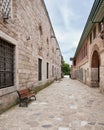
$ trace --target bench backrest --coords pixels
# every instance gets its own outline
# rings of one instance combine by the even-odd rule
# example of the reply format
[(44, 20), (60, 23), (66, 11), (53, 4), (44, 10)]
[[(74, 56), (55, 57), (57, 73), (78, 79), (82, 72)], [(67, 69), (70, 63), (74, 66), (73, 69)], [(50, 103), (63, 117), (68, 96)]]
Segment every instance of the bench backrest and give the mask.
[(29, 93), (30, 95), (30, 91), (27, 87), (26, 89), (24, 89), (17, 91), (20, 98), (28, 96)]

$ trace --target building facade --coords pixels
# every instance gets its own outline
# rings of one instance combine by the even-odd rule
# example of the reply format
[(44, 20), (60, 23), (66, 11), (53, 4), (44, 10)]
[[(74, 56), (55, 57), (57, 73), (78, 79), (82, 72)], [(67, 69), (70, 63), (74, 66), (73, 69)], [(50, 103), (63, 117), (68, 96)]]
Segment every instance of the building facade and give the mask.
[(91, 11), (86, 24), (83, 32), (81, 37), (77, 48), (75, 54), (74, 58), (69, 59), (72, 60), (73, 63), (71, 71), (72, 78), (73, 78), (77, 79), (86, 84), (92, 87), (99, 87), (100, 90), (103, 94), (104, 92), (104, 0), (95, 0)]
[(61, 78), (61, 52), (50, 21), (45, 5), (43, 0), (7, 0), (9, 1), (4, 0), (0, 0), (0, 110), (2, 110), (8, 107), (9, 107), (15, 103), (18, 95), (17, 94), (16, 90), (18, 90), (27, 87), (34, 87), (43, 85), (49, 82), (53, 82), (56, 77), (57, 79)]

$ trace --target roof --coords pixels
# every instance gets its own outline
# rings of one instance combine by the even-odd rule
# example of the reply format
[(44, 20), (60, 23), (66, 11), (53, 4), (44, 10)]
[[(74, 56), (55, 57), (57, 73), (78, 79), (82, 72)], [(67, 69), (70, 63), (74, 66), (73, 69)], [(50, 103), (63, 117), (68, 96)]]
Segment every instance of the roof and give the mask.
[(94, 24), (102, 21), (103, 19), (104, 21), (104, 0), (95, 0), (93, 5), (89, 16), (84, 29), (81, 37), (78, 45), (75, 53), (74, 57), (76, 57), (80, 49), (84, 43), (84, 42), (88, 36), (91, 31), (92, 27), (93, 29)]

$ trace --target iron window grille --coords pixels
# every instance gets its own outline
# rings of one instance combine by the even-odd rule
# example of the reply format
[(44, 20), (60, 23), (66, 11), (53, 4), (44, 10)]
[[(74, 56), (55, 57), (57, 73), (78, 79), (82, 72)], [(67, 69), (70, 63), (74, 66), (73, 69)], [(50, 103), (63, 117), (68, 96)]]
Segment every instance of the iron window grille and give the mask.
[(11, 0), (2, 0), (2, 15), (4, 19), (9, 19), (7, 18), (11, 17)]
[(54, 66), (52, 66), (52, 77), (54, 77)]
[(47, 80), (49, 77), (49, 63), (47, 63)]
[(90, 35), (90, 45), (92, 42), (92, 32)]
[(42, 79), (42, 59), (38, 59), (38, 80), (41, 81)]
[(1, 39), (0, 40), (0, 89), (3, 88), (9, 87), (14, 85), (14, 45), (11, 44)]

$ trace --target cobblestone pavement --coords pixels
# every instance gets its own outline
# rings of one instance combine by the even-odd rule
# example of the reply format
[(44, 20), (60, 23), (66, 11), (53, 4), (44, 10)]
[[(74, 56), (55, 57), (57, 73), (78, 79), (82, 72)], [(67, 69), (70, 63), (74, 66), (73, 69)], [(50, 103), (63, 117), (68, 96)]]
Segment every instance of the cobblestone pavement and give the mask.
[(78, 81), (69, 79), (70, 78), (65, 78), (60, 81), (56, 81), (51, 85), (47, 88), (43, 90), (36, 95), (37, 99), (37, 101), (33, 101), (29, 104), (27, 108), (25, 107), (19, 107), (18, 105), (0, 115), (0, 130), (104, 130), (104, 96), (100, 92), (99, 94), (99, 89), (91, 88), (83, 84)]

